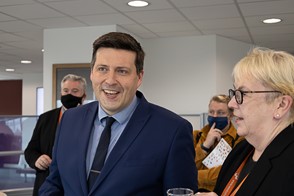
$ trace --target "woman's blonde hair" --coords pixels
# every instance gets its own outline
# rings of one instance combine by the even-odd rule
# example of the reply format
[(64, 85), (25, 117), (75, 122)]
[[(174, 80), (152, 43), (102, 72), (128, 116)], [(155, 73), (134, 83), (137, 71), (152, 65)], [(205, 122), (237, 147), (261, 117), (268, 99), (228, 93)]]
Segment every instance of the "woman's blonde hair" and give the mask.
[[(239, 61), (234, 68), (232, 74), (234, 82), (239, 80), (245, 76), (249, 76), (261, 82), (264, 86), (273, 90), (281, 92), (282, 93), (275, 93), (267, 95), (267, 101), (273, 100), (273, 99), (282, 94), (291, 96), (294, 101), (294, 56), (286, 52), (282, 51), (276, 51), (266, 48), (262, 48), (258, 47), (252, 49), (248, 54), (248, 55)], [(294, 105), (292, 104), (290, 111), (290, 121), (293, 122), (294, 118)]]

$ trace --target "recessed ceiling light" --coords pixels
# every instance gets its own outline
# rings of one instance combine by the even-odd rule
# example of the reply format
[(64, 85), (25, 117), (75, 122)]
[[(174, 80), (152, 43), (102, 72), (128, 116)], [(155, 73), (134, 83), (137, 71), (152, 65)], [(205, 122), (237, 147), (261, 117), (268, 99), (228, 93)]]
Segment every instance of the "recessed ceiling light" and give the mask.
[(21, 60), (21, 63), (24, 64), (29, 64), (33, 62), (29, 60), (28, 60)]
[(12, 68), (6, 68), (5, 71), (8, 72), (14, 72), (16, 70)]
[(263, 23), (270, 24), (278, 23), (282, 21), (281, 19), (277, 18), (271, 18), (263, 20)]
[(132, 1), (128, 2), (128, 5), (132, 7), (144, 7), (149, 5), (149, 3), (145, 1), (137, 0), (136, 1)]

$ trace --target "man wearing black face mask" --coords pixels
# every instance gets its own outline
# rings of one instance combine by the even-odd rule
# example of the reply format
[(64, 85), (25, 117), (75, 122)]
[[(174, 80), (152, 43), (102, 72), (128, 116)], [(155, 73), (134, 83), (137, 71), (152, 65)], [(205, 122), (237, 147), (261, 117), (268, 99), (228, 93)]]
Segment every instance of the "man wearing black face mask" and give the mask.
[(61, 101), (63, 106), (68, 109), (71, 108), (78, 106), (80, 104), (82, 104), (82, 100), (84, 99), (84, 96), (80, 97), (77, 97), (71, 94), (69, 94), (61, 96)]
[(231, 122), (233, 112), (228, 106), (230, 99), (227, 95), (217, 95), (212, 97), (209, 103), (208, 120), (207, 118), (209, 124), (205, 126), (200, 130), (195, 130), (193, 133), (195, 150), (196, 152), (196, 158), (195, 160), (198, 171), (198, 184), (199, 192), (205, 192), (213, 190), (220, 170), (221, 169), (221, 165), (211, 168), (207, 168), (202, 162), (217, 145), (219, 141), (223, 138), (232, 148), (244, 138), (238, 136), (235, 128)]
[(86, 97), (86, 81), (83, 77), (71, 74), (68, 74), (62, 79), (61, 84), (61, 99), (62, 107), (51, 110), (44, 113), (40, 115), (36, 125), (31, 139), (27, 147), (24, 152), (25, 158), (30, 167), (36, 170), (36, 176), (33, 193), (33, 196), (37, 196), (39, 188), (43, 183), (49, 174), (49, 166), (51, 162), (52, 154), (52, 150), (55, 138), (55, 133), (59, 122), (64, 111), (71, 108), (76, 107), (82, 104)]

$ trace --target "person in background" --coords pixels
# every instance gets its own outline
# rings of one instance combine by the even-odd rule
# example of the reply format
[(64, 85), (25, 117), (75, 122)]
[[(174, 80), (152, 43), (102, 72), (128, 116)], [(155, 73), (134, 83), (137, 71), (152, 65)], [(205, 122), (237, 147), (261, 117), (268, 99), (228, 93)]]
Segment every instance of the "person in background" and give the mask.
[[(197, 170), (194, 162), (195, 152), (193, 147), (192, 128), (191, 123), (173, 112), (156, 105), (149, 103), (138, 89), (143, 81), (143, 66), (145, 53), (135, 38), (128, 34), (120, 32), (110, 32), (100, 37), (94, 41), (90, 76), (97, 101), (72, 109), (65, 113), (58, 129), (55, 144), (52, 163), (50, 167), (50, 174), (40, 189), (40, 195), (69, 195), (74, 196), (91, 195), (108, 196), (112, 195), (127, 196), (148, 196), (152, 195), (165, 196), (167, 189), (177, 187), (185, 187), (197, 191)], [(102, 169), (96, 170), (92, 169), (96, 148), (100, 146), (99, 138), (105, 125), (106, 118), (111, 117), (115, 119), (111, 127), (111, 135), (106, 158)], [(97, 177), (92, 187), (89, 185), (94, 173)]]
[(235, 122), (237, 126), (237, 132), (240, 136), (244, 136), (246, 139), (239, 143), (231, 152), (225, 161), (219, 175), (214, 191), (209, 193), (199, 193), (196, 195), (220, 195), (224, 196), (229, 195), (248, 196), (281, 195), (293, 195), (294, 191), (294, 121), (294, 56), (284, 51), (276, 51), (264, 48), (254, 48), (249, 54), (238, 62), (233, 70), (233, 75), (234, 89), (230, 89), (229, 92), (231, 99), (228, 106), (234, 109)]
[(209, 102), (208, 109), (208, 124), (200, 130), (193, 131), (194, 139), (194, 143), (196, 154), (195, 160), (198, 171), (198, 185), (199, 191), (205, 192), (206, 191), (213, 191), (219, 172), (221, 168), (221, 165), (210, 168), (206, 167), (203, 163), (203, 161), (217, 145), (222, 137), (232, 148), (244, 138), (238, 136), (237, 132), (234, 126), (231, 122), (233, 114), (233, 110), (228, 107), (228, 104), (230, 100), (229, 96), (223, 94), (219, 94), (212, 97)]
[(32, 168), (36, 170), (36, 177), (34, 185), (33, 195), (36, 196), (38, 195), (39, 188), (43, 183), (49, 174), (49, 165), (51, 164), (52, 150), (55, 138), (55, 135), (57, 127), (62, 115), (67, 109), (75, 107), (82, 104), (86, 97), (86, 81), (83, 77), (71, 74), (68, 74), (62, 79), (61, 84), (61, 100), (62, 106), (58, 108), (48, 111), (40, 115), (34, 129), (33, 134), (24, 152), (25, 159), (28, 164)]

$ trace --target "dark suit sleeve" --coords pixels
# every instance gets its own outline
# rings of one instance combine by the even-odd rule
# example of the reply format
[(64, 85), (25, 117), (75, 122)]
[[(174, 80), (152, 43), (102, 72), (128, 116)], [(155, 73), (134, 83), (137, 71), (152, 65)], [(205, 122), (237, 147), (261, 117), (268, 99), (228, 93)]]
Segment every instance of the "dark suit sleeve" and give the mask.
[(42, 196), (62, 196), (64, 195), (64, 191), (63, 189), (61, 180), (60, 175), (58, 169), (56, 158), (55, 159), (56, 150), (58, 147), (58, 143), (60, 132), (60, 126), (57, 127), (57, 132), (56, 137), (53, 148), (53, 155), (52, 162), (50, 166), (50, 174), (42, 185), (39, 190), (39, 195)]
[(47, 154), (50, 158), (52, 155), (52, 149), (54, 142), (56, 129), (57, 127), (60, 110), (60, 108), (59, 108), (47, 112), (41, 115), (40, 116), (37, 122), (32, 135), (31, 139), (28, 144), (24, 152), (24, 155), (27, 162), (31, 168), (38, 170), (35, 166), (35, 164), (36, 160), (43, 154)]
[(42, 126), (43, 123), (42, 118), (39, 118), (33, 132), (33, 134), (30, 141), (29, 141), (28, 145), (25, 150), (24, 153), (25, 159), (27, 163), (28, 163), (31, 168), (36, 169), (35, 164), (36, 161), (42, 153), (41, 153), (39, 149), (40, 149), (40, 137)]
[(197, 169), (194, 161), (195, 155), (193, 140), (192, 128), (191, 124), (187, 123), (182, 123), (178, 128), (172, 143), (169, 154), (165, 171), (164, 179), (165, 185), (164, 185), (166, 189), (180, 187), (184, 187), (192, 189), (196, 192), (198, 190), (197, 183)]

